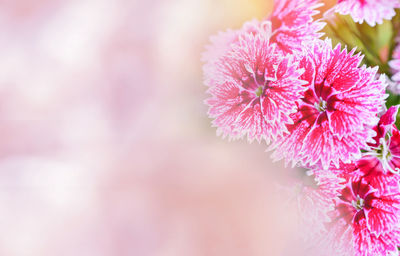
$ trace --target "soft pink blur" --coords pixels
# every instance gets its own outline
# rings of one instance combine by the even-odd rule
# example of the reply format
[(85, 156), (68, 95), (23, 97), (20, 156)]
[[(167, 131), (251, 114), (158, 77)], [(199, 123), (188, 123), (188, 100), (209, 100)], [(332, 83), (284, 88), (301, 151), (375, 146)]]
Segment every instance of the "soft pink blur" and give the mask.
[(0, 255), (77, 256), (141, 256), (286, 255), (299, 254), (293, 233), (297, 226), (294, 209), (277, 195), (276, 184), (286, 177), (281, 163), (271, 163), (265, 144), (227, 141), (217, 137), (206, 114), (205, 87), (202, 83), (200, 56), (210, 34), (222, 29), (239, 27), (243, 21), (267, 15), (272, 5), (271, 0), (172, 0), (168, 1), (110, 0), (0, 0), (1, 53), (0, 64), (0, 204)]

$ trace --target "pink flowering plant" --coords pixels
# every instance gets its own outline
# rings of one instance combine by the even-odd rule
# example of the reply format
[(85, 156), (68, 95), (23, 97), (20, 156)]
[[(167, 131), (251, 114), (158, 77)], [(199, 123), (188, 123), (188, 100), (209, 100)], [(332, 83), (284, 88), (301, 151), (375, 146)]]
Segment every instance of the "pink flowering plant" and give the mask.
[(400, 40), (398, 34), (400, 27), (399, 0), (338, 0), (336, 5), (321, 14), (320, 9), (323, 4), (317, 0), (275, 0), (274, 10), (262, 20), (247, 21), (240, 29), (221, 32), (212, 37), (203, 54), (205, 83), (208, 88), (208, 97), (205, 102), (208, 107), (208, 114), (217, 130), (217, 134), (230, 139), (246, 138), (250, 141), (265, 142), (274, 160), (283, 160), (293, 168), (304, 170), (304, 175), (313, 181), (306, 184), (293, 184), (299, 194), (297, 199), (307, 236), (317, 248), (310, 249), (309, 255), (343, 255), (374, 256), (397, 255), (400, 242), (400, 133), (398, 129), (400, 96)]

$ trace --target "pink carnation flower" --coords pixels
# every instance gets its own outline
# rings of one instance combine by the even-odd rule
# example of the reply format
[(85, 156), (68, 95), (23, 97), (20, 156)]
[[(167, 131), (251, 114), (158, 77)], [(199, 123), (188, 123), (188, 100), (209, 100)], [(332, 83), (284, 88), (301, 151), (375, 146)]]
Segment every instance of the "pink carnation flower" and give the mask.
[(325, 25), (325, 23), (318, 21), (314, 21), (312, 17), (320, 12), (315, 9), (323, 5), (318, 3), (318, 0), (280, 0), (275, 2), (274, 10), (268, 19), (272, 24), (272, 31), (271, 42), (276, 43), (279, 49), (284, 53), (302, 52), (303, 43), (307, 43), (320, 37), (324, 34), (319, 32)]
[(361, 157), (361, 148), (368, 149), (367, 142), (373, 142), (372, 137), (376, 134), (371, 128), (378, 122), (377, 114), (384, 103), (385, 96), (385, 87), (384, 78), (375, 79), (377, 68), (358, 67), (362, 57), (353, 54), (354, 50), (348, 53), (345, 48), (342, 52), (339, 44), (333, 49), (329, 40), (322, 41), (318, 40), (312, 47), (301, 61), (299, 66), (306, 70), (301, 79), (308, 81), (307, 90), (298, 106), (298, 111), (290, 116), (295, 123), (287, 125), (289, 135), (280, 139), (269, 148), (276, 149), (272, 157), (277, 160), (285, 158), (287, 164), (290, 160), (294, 164), (300, 161), (305, 166), (319, 164), (326, 169), (332, 163), (337, 167), (340, 160), (346, 163)]
[(334, 7), (335, 11), (343, 15), (351, 15), (351, 16), (355, 22), (362, 23), (365, 21), (371, 26), (375, 26), (376, 23), (381, 24), (384, 19), (390, 20), (396, 14), (394, 8), (400, 7), (399, 0), (338, 0), (338, 4)]
[(363, 153), (363, 157), (353, 163), (347, 164), (341, 163), (339, 167), (331, 166), (328, 171), (340, 176), (350, 174), (355, 177), (361, 178), (380, 191), (398, 191), (400, 187), (399, 186), (400, 178), (399, 174), (400, 170), (400, 133), (395, 124), (396, 117), (399, 106), (392, 106), (380, 119), (378, 125), (374, 127), (377, 135), (374, 138), (374, 143), (369, 143), (370, 148), (369, 151)]
[(234, 138), (242, 137), (247, 133), (249, 141), (265, 139), (268, 143), (273, 139), (282, 135), (287, 131), (285, 125), (293, 122), (288, 116), (296, 111), (296, 104), (305, 88), (305, 81), (298, 80), (303, 71), (296, 68), (297, 64), (292, 62), (290, 57), (283, 58), (276, 54), (275, 47), (269, 43), (270, 33), (268, 21), (258, 24), (258, 29), (249, 31), (245, 26), (239, 33), (237, 43), (232, 43), (229, 50), (224, 51), (221, 57), (212, 60), (209, 68), (212, 72), (211, 78), (206, 80), (206, 84), (210, 87), (208, 91), (212, 96), (205, 101), (209, 108), (209, 115), (213, 119), (213, 125), (218, 127), (217, 133)]
[(329, 239), (327, 250), (338, 252), (336, 255), (378, 256), (385, 256), (391, 253), (397, 252), (397, 247), (400, 243), (399, 214), (400, 204), (400, 194), (386, 191), (380, 191), (374, 188), (364, 180), (355, 178), (350, 175), (347, 183), (341, 191), (339, 196), (336, 201), (335, 210), (330, 213), (331, 217), (331, 221), (328, 226), (328, 234), (325, 239)]
[(399, 174), (400, 170), (400, 133), (394, 124), (398, 110), (398, 106), (392, 106), (380, 119), (379, 124), (373, 128), (377, 134), (374, 138), (375, 143), (370, 143), (370, 150), (364, 153), (362, 158), (351, 164), (340, 164), (339, 168), (332, 166), (328, 171), (340, 176), (350, 174), (355, 177), (365, 180), (369, 184), (380, 191), (399, 191), (400, 187), (399, 186), (400, 178)]
[(370, 144), (370, 151), (364, 153), (364, 157), (357, 161), (355, 170), (358, 175), (362, 177), (373, 186), (381, 190), (385, 189), (388, 190), (394, 189), (396, 192), (399, 188), (400, 176), (399, 177), (400, 169), (400, 133), (395, 124), (399, 106), (392, 106), (380, 119), (379, 124), (373, 129), (378, 133), (374, 138), (375, 143)]

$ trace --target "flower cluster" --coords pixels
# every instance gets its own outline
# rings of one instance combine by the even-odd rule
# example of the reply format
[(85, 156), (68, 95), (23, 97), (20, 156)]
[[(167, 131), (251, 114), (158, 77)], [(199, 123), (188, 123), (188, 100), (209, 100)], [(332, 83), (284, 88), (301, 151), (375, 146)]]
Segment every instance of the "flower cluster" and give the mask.
[[(261, 21), (254, 20), (246, 23), (239, 29), (225, 31), (213, 36), (203, 55), (205, 80), (210, 96), (205, 102), (209, 108), (208, 113), (219, 135), (233, 139), (246, 137), (250, 141), (267, 142), (275, 160), (284, 159), (285, 163), (309, 169), (307, 173), (315, 181), (313, 185), (300, 186), (300, 210), (307, 227), (314, 227), (307, 232), (318, 234), (318, 244), (324, 246), (326, 252), (317, 255), (396, 255), (400, 240), (400, 133), (395, 124), (399, 106), (394, 104), (386, 111), (386, 97), (387, 77), (380, 73), (380, 66), (372, 67), (362, 64), (365, 58), (354, 49), (348, 50), (346, 46), (339, 43), (333, 46), (331, 38), (321, 39), (325, 22), (314, 18), (320, 5), (319, 0), (276, 0), (274, 9), (270, 15)], [(350, 14), (354, 21), (360, 23), (365, 22), (373, 26), (393, 17), (400, 4), (398, 0), (340, 0), (332, 10), (345, 15)], [(393, 59), (386, 64), (392, 68), (394, 82), (400, 82), (400, 50), (399, 45), (393, 52)]]

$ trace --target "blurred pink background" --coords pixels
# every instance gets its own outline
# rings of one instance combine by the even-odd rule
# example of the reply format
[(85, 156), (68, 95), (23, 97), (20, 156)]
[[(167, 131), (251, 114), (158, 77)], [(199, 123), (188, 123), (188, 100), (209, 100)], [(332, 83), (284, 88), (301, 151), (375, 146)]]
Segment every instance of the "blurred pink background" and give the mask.
[(210, 35), (222, 29), (239, 27), (245, 20), (267, 16), (272, 7), (271, 0), (163, 0), (140, 1), (129, 0), (0, 0), (0, 71), (0, 204), (0, 255), (117, 256), (131, 255), (150, 256), (290, 255), (301, 252), (293, 240), (297, 227), (295, 209), (278, 195), (276, 187), (287, 175), (281, 162), (271, 163), (265, 144), (249, 144), (245, 141), (229, 142), (217, 137), (206, 114), (207, 109), (203, 102), (206, 89), (202, 82), (200, 55)]

